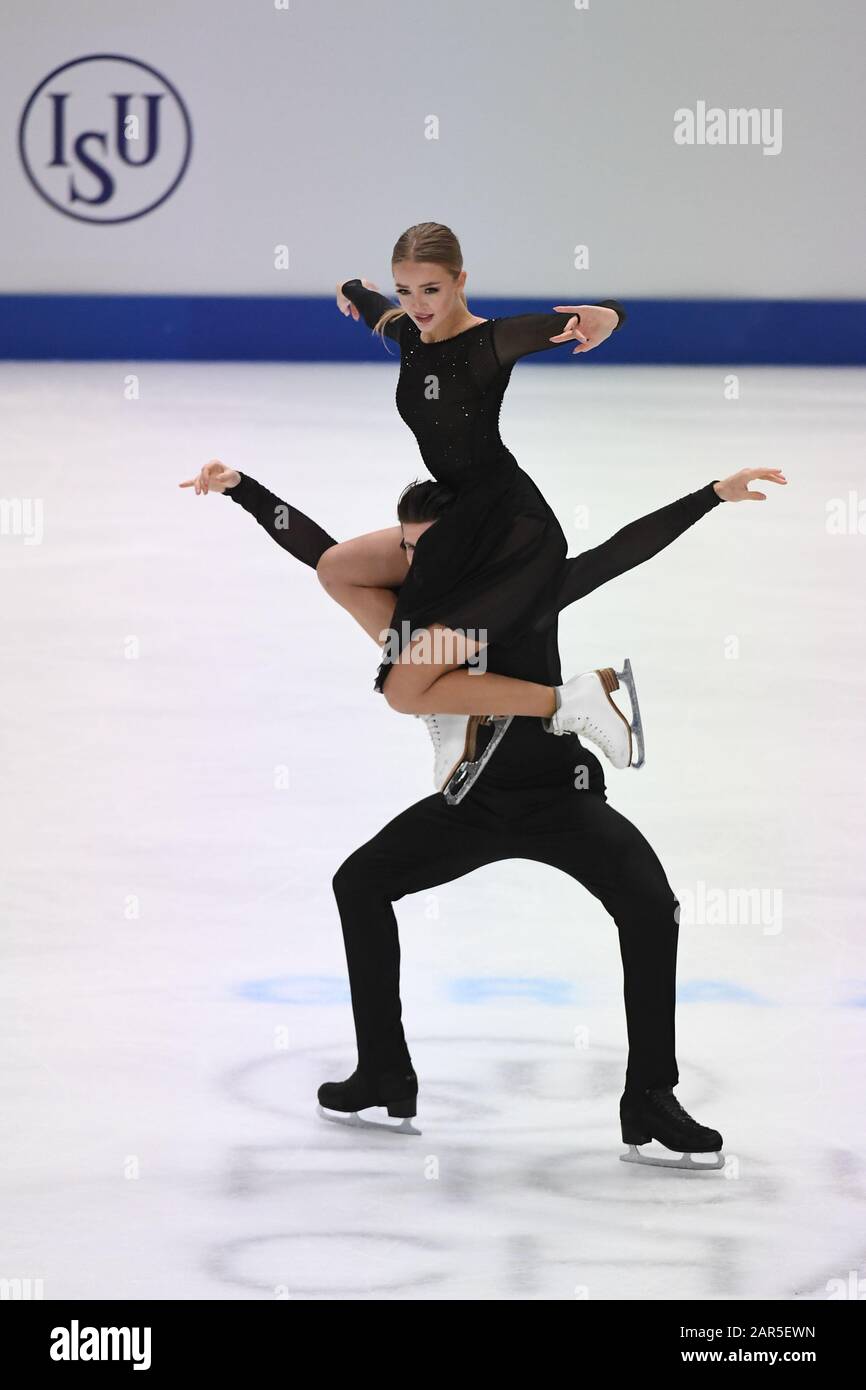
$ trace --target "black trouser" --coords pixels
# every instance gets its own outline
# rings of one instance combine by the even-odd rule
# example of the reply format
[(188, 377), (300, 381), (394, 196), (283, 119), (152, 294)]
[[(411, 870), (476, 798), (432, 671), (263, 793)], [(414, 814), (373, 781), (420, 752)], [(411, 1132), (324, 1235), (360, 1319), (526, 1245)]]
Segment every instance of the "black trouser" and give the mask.
[(624, 991), (629, 1050), (626, 1084), (645, 1087), (677, 1084), (674, 1024), (678, 905), (655, 852), (637, 828), (607, 803), (603, 792), (564, 788), (551, 791), (485, 787), (483, 774), (476, 788), (457, 806), (449, 806), (438, 792), (408, 808), (344, 861), (332, 880), (343, 927), (357, 1039), (359, 1068), (373, 1074), (399, 1067), (410, 1061), (402, 1026), (399, 987), (400, 946), (392, 903), (404, 896), (454, 880), (484, 865), (512, 858), (535, 860), (565, 871), (601, 901), (617, 925), (624, 972)]

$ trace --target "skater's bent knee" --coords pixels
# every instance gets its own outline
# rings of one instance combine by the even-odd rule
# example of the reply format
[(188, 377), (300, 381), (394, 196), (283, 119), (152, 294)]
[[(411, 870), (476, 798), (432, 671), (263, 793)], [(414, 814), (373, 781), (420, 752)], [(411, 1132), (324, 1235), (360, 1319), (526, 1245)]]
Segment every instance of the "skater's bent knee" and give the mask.
[(317, 562), (316, 573), (320, 582), (326, 590), (341, 582), (345, 582), (345, 577), (341, 574), (344, 568), (343, 557), (341, 553), (342, 548), (338, 543), (324, 551)]
[(408, 714), (415, 714), (423, 712), (419, 705), (418, 699), (409, 692), (404, 692), (398, 689), (390, 688), (386, 685), (383, 692), (387, 703), (394, 712)]
[(616, 905), (615, 917), (620, 911), (630, 920), (640, 924), (642, 929), (649, 922), (657, 927), (676, 926), (679, 921), (680, 905), (661, 867), (656, 863), (648, 863), (644, 852), (623, 854), (616, 863), (617, 887), (615, 891)]
[(366, 847), (361, 847), (350, 855), (338, 868), (332, 879), (333, 892), (338, 901), (354, 901), (370, 890), (381, 887), (381, 875), (378, 870), (376, 857), (368, 852)]
[(653, 920), (675, 924), (679, 923), (680, 904), (668, 884), (658, 884), (649, 889), (646, 896), (647, 910)]
[(332, 877), (332, 889), (336, 903), (339, 908), (350, 907), (359, 899), (359, 888), (357, 879), (342, 865)]
[(416, 689), (410, 679), (406, 679), (406, 671), (410, 669), (394, 665), (389, 670), (384, 681), (382, 692), (390, 708), (396, 712), (410, 714), (425, 713), (427, 708), (423, 701), (423, 694)]

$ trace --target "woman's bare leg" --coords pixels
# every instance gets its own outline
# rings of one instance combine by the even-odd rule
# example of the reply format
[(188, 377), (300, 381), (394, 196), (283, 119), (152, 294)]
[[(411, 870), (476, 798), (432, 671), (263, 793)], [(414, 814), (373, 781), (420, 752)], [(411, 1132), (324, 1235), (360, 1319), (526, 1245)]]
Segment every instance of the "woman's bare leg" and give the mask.
[(350, 613), (368, 634), (381, 646), (390, 622), (397, 596), (396, 592), (406, 577), (408, 568), (405, 553), (401, 548), (402, 530), (397, 526), (355, 538), (331, 547), (323, 553), (317, 566), (317, 576), (331, 598)]
[(388, 672), (384, 685), (384, 693), (390, 707), (399, 712), (415, 714), (440, 713), (491, 715), (522, 715), (549, 718), (556, 712), (554, 687), (465, 667), (464, 663), (471, 662), (486, 645), (438, 624), (432, 624), (414, 637)]
[[(486, 646), (440, 624), (432, 624), (412, 640), (388, 672), (383, 690), (390, 707), (403, 713), (510, 714), (549, 718), (556, 711), (553, 687), (464, 667)], [(396, 599), (396, 592), (407, 575), (408, 564), (401, 546), (402, 528), (397, 526), (361, 536), (328, 548), (319, 559), (316, 573), (329, 595), (349, 612), (380, 646), (385, 642)]]
[(329, 583), (365, 587), (398, 588), (407, 576), (408, 567), (405, 550), (401, 549), (402, 529), (399, 525), (357, 537), (330, 547), (324, 551), (317, 566), (317, 574), (327, 589)]

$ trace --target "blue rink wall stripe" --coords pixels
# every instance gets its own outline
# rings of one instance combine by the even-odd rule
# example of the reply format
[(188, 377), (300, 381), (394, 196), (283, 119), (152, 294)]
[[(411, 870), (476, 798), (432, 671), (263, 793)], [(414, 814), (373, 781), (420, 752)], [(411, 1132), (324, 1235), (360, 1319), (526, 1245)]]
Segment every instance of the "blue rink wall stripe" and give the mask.
[[(339, 320), (332, 297), (45, 295), (0, 295), (0, 358), (7, 360), (139, 360), (380, 362), (397, 360), (396, 344), (389, 344), (393, 357), (363, 324)], [(596, 360), (607, 364), (860, 366), (866, 364), (866, 300), (835, 300), (633, 299), (623, 296), (629, 322), (607, 342)], [(487, 318), (542, 310), (561, 301), (472, 298), (473, 311)], [(564, 347), (526, 360), (549, 364), (570, 362), (571, 352)], [(605, 287), (598, 297), (609, 297)]]
[[(557, 1006), (572, 1006), (577, 1003), (587, 1004), (591, 996), (579, 999), (572, 981), (546, 977), (473, 976), (451, 978), (444, 981), (443, 989), (453, 1003), (479, 1005), (505, 1000), (518, 1000)], [(259, 1003), (306, 1006), (342, 1005), (351, 1002), (348, 982), (343, 975), (286, 975), (239, 981), (234, 992), (240, 997)], [(770, 1001), (736, 982), (722, 979), (695, 979), (680, 983), (677, 990), (677, 1003), (731, 1003), (764, 1006)], [(848, 1002), (861, 1007), (866, 1001), (856, 998)]]

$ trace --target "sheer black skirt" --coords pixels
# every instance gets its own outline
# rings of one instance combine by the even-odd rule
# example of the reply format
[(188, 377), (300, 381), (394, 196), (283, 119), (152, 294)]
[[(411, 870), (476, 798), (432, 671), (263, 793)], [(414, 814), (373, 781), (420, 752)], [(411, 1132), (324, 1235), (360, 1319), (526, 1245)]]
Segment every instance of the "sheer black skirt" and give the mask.
[(392, 638), (385, 648), (374, 686), (381, 693), (390, 668), (416, 632), (438, 622), (477, 640), (506, 646), (552, 621), (554, 599), (562, 584), (568, 544), (557, 519), (532, 479), (517, 466), (492, 482), (489, 475), (461, 492), (449, 510), (420, 536), (407, 577), (400, 589), (391, 621)]

